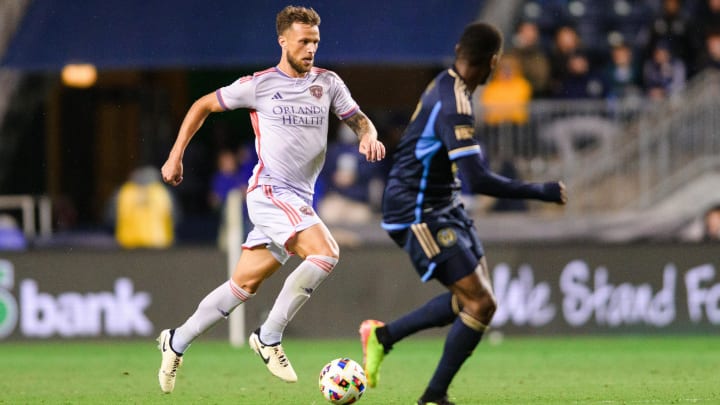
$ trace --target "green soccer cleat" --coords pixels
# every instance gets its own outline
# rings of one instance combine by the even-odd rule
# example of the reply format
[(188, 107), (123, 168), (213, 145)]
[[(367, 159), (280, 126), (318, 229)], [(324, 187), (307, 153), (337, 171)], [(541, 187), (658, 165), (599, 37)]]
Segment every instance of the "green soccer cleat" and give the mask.
[(385, 354), (385, 350), (383, 345), (378, 340), (375, 332), (377, 328), (384, 326), (383, 322), (375, 320), (366, 320), (361, 323), (359, 330), (363, 352), (363, 364), (369, 387), (376, 387), (379, 381), (379, 371), (380, 365), (384, 358)]

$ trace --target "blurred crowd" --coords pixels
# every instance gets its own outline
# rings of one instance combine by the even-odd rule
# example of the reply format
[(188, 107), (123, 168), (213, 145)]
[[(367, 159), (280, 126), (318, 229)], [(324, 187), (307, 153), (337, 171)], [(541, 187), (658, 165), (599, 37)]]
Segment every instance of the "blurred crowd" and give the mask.
[[(720, 69), (720, 0), (662, 0), (630, 1), (531, 0), (526, 3), (493, 77), (478, 93), (479, 125), (485, 129), (508, 124), (520, 126), (529, 121), (528, 104), (535, 99), (573, 100), (577, 99), (630, 100), (663, 100), (678, 94), (692, 77), (707, 69)], [(316, 185), (316, 210), (330, 226), (359, 225), (376, 222), (391, 154), (380, 164), (366, 162), (358, 152), (356, 136), (345, 125), (339, 124), (331, 133), (326, 162)], [(257, 159), (254, 146), (252, 142), (233, 146), (216, 145), (215, 170), (207, 185), (207, 205), (212, 210), (217, 226), (217, 240), (220, 247), (225, 247), (226, 204), (229, 193), (235, 190), (244, 191)], [(408, 118), (405, 114), (383, 116), (382, 112), (371, 112), (390, 154), (401, 135)], [(486, 199), (490, 205), (476, 209), (504, 212), (528, 209), (522, 201)], [(509, 178), (518, 177), (511, 159), (493, 155), (493, 168)], [(335, 232), (339, 242), (349, 246), (360, 242), (357, 236), (339, 229)], [(718, 235), (706, 224), (704, 233), (709, 240)], [(245, 233), (252, 226), (245, 215)], [(173, 237), (169, 235), (162, 239), (159, 248)], [(478, 204), (477, 200), (467, 199), (466, 205)], [(172, 218), (178, 218), (176, 206)], [(713, 222), (704, 217), (703, 224)]]
[[(556, 100), (561, 105), (570, 105), (577, 100), (598, 100), (615, 107), (618, 114), (640, 110), (668, 100), (682, 102), (681, 95), (689, 80), (707, 70), (720, 70), (720, 0), (526, 0), (505, 46), (505, 52), (488, 84), (478, 90), (478, 138), (484, 143), (493, 168), (510, 177), (516, 177), (515, 162), (524, 149), (537, 150), (539, 143), (553, 148), (566, 163), (574, 159), (576, 148), (582, 148), (583, 142), (603, 148), (611, 144), (608, 140), (617, 133), (616, 122), (599, 114), (587, 113), (552, 118), (539, 124), (530, 122), (530, 103), (534, 100)], [(524, 206), (502, 201), (489, 209), (498, 211), (523, 210)], [(514, 148), (502, 145), (520, 145)]]
[[(522, 16), (506, 46), (506, 53), (493, 80), (486, 88), (482, 101), (485, 106), (541, 98), (563, 99), (648, 97), (653, 100), (661, 100), (677, 94), (693, 76), (706, 69), (720, 69), (720, 0), (624, 0), (604, 1), (535, 0), (526, 2)], [(525, 118), (519, 109), (506, 112), (512, 120), (520, 121)], [(489, 122), (496, 122), (502, 118), (490, 113), (485, 119)]]
[(481, 104), (488, 110), (485, 122), (492, 123), (507, 119), (517, 122), (527, 119), (521, 109), (501, 106), (540, 98), (563, 99), (607, 98), (620, 99), (634, 97), (658, 100), (670, 97), (682, 89), (690, 78), (708, 68), (720, 69), (720, 0), (598, 1), (536, 0), (526, 3), (524, 11), (506, 47), (506, 53), (496, 75), (486, 88)]
[[(563, 100), (590, 99), (638, 102), (667, 100), (678, 94), (690, 79), (707, 69), (720, 69), (720, 0), (527, 0), (510, 35), (506, 40), (505, 52), (492, 79), (478, 91), (478, 125), (488, 130), (501, 125), (522, 126), (529, 121), (528, 104), (539, 99)], [(214, 142), (209, 151), (202, 152), (202, 143), (188, 154), (188, 167), (201, 167), (205, 156), (214, 155), (214, 173), (188, 172), (183, 187), (171, 190), (160, 181), (158, 168), (141, 168), (131, 174), (125, 184), (120, 185), (107, 205), (106, 224), (113, 229), (116, 241), (123, 247), (165, 247), (174, 243), (176, 230), (183, 209), (194, 213), (209, 209), (217, 226), (217, 241), (223, 247), (226, 200), (232, 190), (244, 191), (257, 159), (253, 143)], [(329, 225), (357, 225), (376, 221), (391, 153), (407, 122), (409, 114), (369, 111), (390, 154), (384, 163), (369, 164), (357, 151), (357, 141), (352, 131), (340, 123), (331, 133), (326, 162), (316, 187), (316, 209)], [(0, 223), (0, 239), (7, 245), (20, 243), (18, 229), (5, 218)], [(703, 218), (705, 238), (718, 239), (717, 208)], [(517, 177), (517, 172), (510, 159), (494, 156), (493, 168), (508, 177)], [(523, 202), (499, 200), (483, 210), (511, 211), (528, 209)], [(212, 139), (238, 138), (218, 124)], [(337, 234), (342, 243), (353, 244), (354, 235)], [(205, 192), (206, 202), (196, 198)], [(56, 201), (56, 210), (63, 206), (62, 201)], [(246, 232), (252, 224), (245, 221)], [(592, 124), (585, 120), (583, 126)]]

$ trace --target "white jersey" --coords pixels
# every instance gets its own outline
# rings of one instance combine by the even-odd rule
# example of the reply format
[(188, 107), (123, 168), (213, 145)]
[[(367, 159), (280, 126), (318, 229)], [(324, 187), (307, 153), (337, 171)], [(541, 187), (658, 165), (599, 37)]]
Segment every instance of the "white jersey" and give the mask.
[(225, 110), (244, 108), (250, 109), (251, 122), (256, 136), (255, 145), (259, 160), (249, 181), (248, 192), (260, 185), (270, 185), (288, 187), (295, 190), (308, 198), (312, 196), (316, 180), (323, 166), (326, 154), (329, 113), (332, 112), (341, 119), (349, 118), (359, 110), (357, 103), (353, 100), (348, 89), (338, 75), (325, 69), (313, 68), (302, 78), (293, 78), (274, 67), (241, 78), (230, 85), (216, 90), (217, 99)]

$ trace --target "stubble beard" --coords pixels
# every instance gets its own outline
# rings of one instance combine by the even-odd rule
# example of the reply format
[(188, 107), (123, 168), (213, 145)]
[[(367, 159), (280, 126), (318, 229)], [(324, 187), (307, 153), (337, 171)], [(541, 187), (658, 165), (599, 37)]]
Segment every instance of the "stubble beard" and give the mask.
[(307, 66), (303, 65), (302, 61), (294, 58), (288, 53), (290, 52), (286, 52), (286, 58), (291, 67), (298, 73), (303, 74), (309, 72), (313, 66), (313, 65), (312, 61), (309, 66)]

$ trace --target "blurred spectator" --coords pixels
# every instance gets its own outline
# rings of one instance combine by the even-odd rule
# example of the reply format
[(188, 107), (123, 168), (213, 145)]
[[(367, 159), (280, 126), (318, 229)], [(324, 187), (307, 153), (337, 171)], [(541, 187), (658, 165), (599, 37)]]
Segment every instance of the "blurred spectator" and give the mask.
[(106, 216), (115, 226), (115, 239), (122, 248), (165, 248), (171, 246), (174, 241), (174, 228), (180, 217), (179, 208), (170, 191), (162, 181), (159, 169), (151, 166), (145, 166), (137, 169), (132, 172), (129, 179), (119, 189), (113, 197), (108, 207)]
[(704, 217), (704, 239), (712, 241), (720, 241), (720, 205), (716, 205), (707, 211)]
[(344, 124), (339, 127), (337, 140), (328, 147), (326, 163), (321, 176), (326, 184), (327, 192), (319, 203), (319, 213), (328, 224), (357, 224), (369, 222), (372, 217), (372, 208), (379, 208), (384, 184), (384, 174), (380, 171), (380, 167), (366, 160), (363, 155), (358, 154), (357, 138), (353, 131)]
[(549, 84), (550, 76), (550, 62), (540, 42), (540, 36), (538, 27), (534, 22), (528, 21), (522, 21), (517, 28), (513, 40), (513, 47), (508, 54), (514, 55), (518, 60), (524, 74), (532, 88), (534, 97), (540, 97), (546, 95)]
[(682, 4), (682, 0), (663, 0), (662, 5), (661, 14), (655, 18), (649, 27), (648, 43), (646, 48), (647, 58), (652, 58), (659, 43), (663, 43), (669, 46), (669, 51), (681, 60), (686, 66), (693, 61), (692, 48), (692, 39), (690, 31), (690, 21), (683, 12)]
[(17, 222), (11, 215), (5, 214), (0, 214), (0, 251), (16, 251), (25, 250), (27, 247), (27, 242), (24, 235)]
[[(619, 132), (617, 127), (612, 121), (600, 114), (590, 114), (586, 115), (570, 115), (556, 118), (542, 125), (539, 131), (539, 139), (552, 145), (559, 151), (565, 167), (575, 167), (579, 164), (581, 153), (598, 148), (607, 150), (612, 144), (612, 140)], [(566, 75), (561, 78), (555, 97), (571, 100), (598, 98), (605, 95), (603, 80), (590, 69), (590, 62), (584, 53), (577, 51), (568, 57)]]
[(632, 97), (642, 97), (642, 91), (641, 87), (642, 79), (639, 67), (635, 61), (632, 49), (624, 43), (614, 46), (611, 50), (611, 60), (605, 71), (604, 79), (606, 95), (609, 99), (625, 100)]
[(695, 49), (697, 49), (699, 53), (703, 53), (703, 50), (706, 49), (706, 40), (711, 34), (716, 33), (720, 30), (720, 0), (704, 0), (696, 12), (693, 27), (693, 40)]
[(243, 182), (242, 186), (246, 187), (253, 173), (254, 168), (258, 161), (258, 157), (255, 148), (254, 142), (250, 142), (241, 144), (236, 153), (238, 166), (238, 174)]
[(234, 189), (238, 189), (247, 185), (248, 177), (242, 178), (240, 174), (235, 152), (229, 149), (221, 149), (216, 158), (217, 170), (213, 175), (211, 182), (211, 187), (209, 199), (211, 207), (216, 211), (220, 211), (222, 208), (229, 192)]
[(700, 72), (701, 71), (707, 69), (714, 69), (720, 71), (720, 27), (714, 31), (710, 31), (705, 39), (705, 45), (697, 65)]
[(238, 174), (243, 183), (242, 182), (240, 190), (243, 194), (243, 202), (244, 236), (252, 229), (253, 225), (249, 218), (247, 207), (244, 196), (246, 192), (249, 180), (252, 176), (255, 167), (259, 160), (256, 151), (254, 142), (250, 142), (241, 144), (237, 151), (238, 170)]
[(559, 77), (559, 83), (556, 91), (555, 96), (559, 98), (572, 99), (597, 98), (603, 96), (604, 90), (602, 80), (591, 71), (589, 61), (586, 55), (581, 52), (576, 52), (568, 56), (566, 71), (564, 75)]
[(483, 117), (485, 124), (496, 125), (504, 123), (509, 123), (521, 125), (527, 123), (528, 117), (528, 105), (532, 96), (532, 89), (530, 83), (524, 76), (519, 61), (515, 56), (509, 54), (504, 56), (499, 60), (497, 69), (494, 75), (483, 89), (480, 100), (483, 108)]
[[(227, 229), (226, 225), (227, 213), (226, 201), (229, 193), (234, 190), (240, 191), (244, 194), (247, 187), (247, 182), (248, 176), (244, 178), (240, 175), (238, 161), (236, 157), (236, 153), (231, 149), (223, 148), (218, 153), (216, 159), (216, 172), (212, 175), (209, 197), (209, 205), (217, 216), (218, 224), (217, 242), (218, 246), (221, 250), (225, 250), (227, 246)], [(245, 220), (248, 214), (244, 214), (243, 219)], [(246, 220), (242, 225), (246, 225)]]
[(669, 46), (663, 42), (659, 42), (653, 51), (652, 58), (646, 61), (643, 68), (643, 79), (646, 95), (653, 101), (663, 100), (678, 93), (685, 87), (686, 75), (686, 67), (681, 59), (674, 57)]
[(555, 34), (554, 39), (553, 46), (550, 52), (550, 90), (552, 94), (557, 94), (561, 81), (568, 75), (568, 62), (569, 58), (580, 50), (581, 44), (580, 38), (576, 30), (567, 24), (558, 28)]
[[(518, 59), (514, 54), (507, 54), (500, 59), (494, 75), (481, 90), (480, 100), (483, 120), (486, 125), (480, 132), (479, 137), (490, 160), (502, 163), (499, 173), (507, 177), (516, 178), (517, 172), (513, 163), (514, 156), (508, 156), (507, 150), (529, 149), (524, 147), (518, 149), (517, 145), (531, 145), (536, 146), (534, 142), (535, 136), (526, 127), (529, 116), (528, 108), (532, 97), (532, 88), (528, 80), (524, 77), (522, 69)], [(463, 182), (463, 201), (469, 213), (474, 213), (483, 209), (482, 197), (472, 194)], [(519, 199), (519, 206), (512, 201), (496, 200), (496, 206), (503, 210), (511, 210), (513, 206), (518, 207), (525, 203)], [(514, 143), (515, 147), (507, 146)]]

